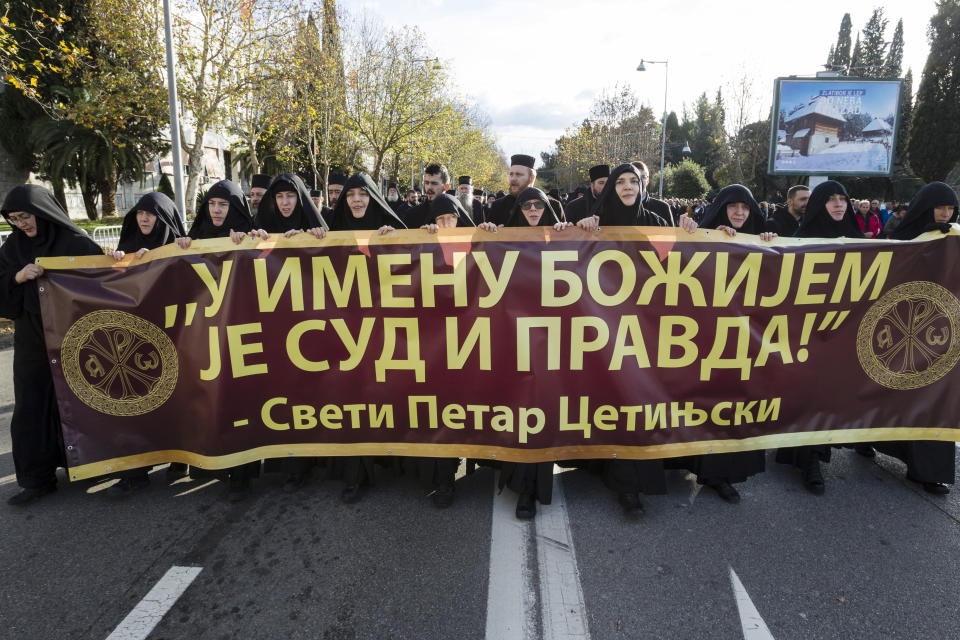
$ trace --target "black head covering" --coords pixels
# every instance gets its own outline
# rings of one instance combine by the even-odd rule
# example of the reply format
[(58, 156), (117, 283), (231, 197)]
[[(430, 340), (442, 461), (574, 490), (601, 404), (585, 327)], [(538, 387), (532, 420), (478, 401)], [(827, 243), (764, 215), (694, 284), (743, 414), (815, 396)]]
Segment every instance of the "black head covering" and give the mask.
[[(4, 199), (0, 213), (9, 224), (9, 214), (16, 212), (32, 213), (36, 217), (37, 235), (31, 239), (18, 227), (11, 224), (13, 232), (0, 247), (0, 287), (5, 287), (17, 272), (40, 257), (95, 255), (103, 255), (103, 250), (86, 235), (69, 217), (50, 191), (38, 185), (19, 185), (11, 190)], [(23, 288), (23, 308), (32, 313), (41, 313), (36, 283)], [(14, 310), (4, 299), (6, 292), (0, 289), (0, 305), (5, 315)], [(18, 315), (22, 312), (18, 310), (7, 317)]]
[(481, 189), (474, 188), (473, 193), (474, 197), (480, 197), (485, 195), (484, 191)]
[(511, 166), (518, 165), (527, 167), (533, 170), (535, 162), (535, 159), (531, 156), (523, 154), (518, 154), (511, 156)]
[(589, 171), (590, 181), (592, 182), (598, 179), (604, 178), (610, 176), (610, 166), (605, 164), (592, 166)]
[[(333, 231), (376, 230), (386, 225), (405, 230), (406, 226), (386, 201), (370, 177), (362, 172), (351, 176), (344, 181), (343, 190), (332, 211), (330, 224)], [(360, 188), (369, 194), (370, 200), (363, 217), (358, 219), (353, 216), (347, 204), (347, 194), (349, 189)]]
[(527, 187), (518, 195), (505, 224), (506, 227), (529, 227), (529, 224), (522, 212), (521, 205), (525, 202), (531, 200), (539, 200), (545, 203), (545, 210), (539, 221), (538, 226), (553, 226), (561, 221), (561, 216), (556, 212), (547, 195), (541, 190), (535, 187)]
[(464, 227), (477, 226), (471, 216), (456, 197), (444, 193), (436, 196), (428, 205), (428, 223), (433, 223), (438, 216), (451, 214), (456, 216), (458, 220), (457, 227)]
[[(194, 239), (204, 239), (228, 237), (231, 231), (248, 232), (253, 228), (253, 219), (247, 202), (239, 185), (229, 180), (223, 180), (211, 186), (198, 209), (197, 215), (189, 231), (189, 236)], [(218, 227), (213, 224), (209, 211), (209, 202), (213, 197), (229, 201), (229, 210), (227, 216), (222, 225)]]
[[(669, 226), (665, 220), (654, 212), (644, 209), (642, 205), (642, 198), (643, 194), (642, 181), (639, 171), (634, 165), (627, 163), (618, 166), (611, 173), (608, 180), (599, 196), (593, 204), (590, 214), (599, 216), (599, 226)], [(618, 177), (626, 173), (633, 173), (640, 182), (641, 187), (636, 202), (631, 206), (625, 205), (617, 194), (615, 189)]]
[(251, 188), (259, 188), (268, 189), (272, 181), (272, 176), (265, 174), (254, 174), (251, 179), (250, 184)]
[[(304, 230), (317, 227), (328, 229), (327, 223), (309, 196), (309, 192), (300, 177), (289, 173), (284, 173), (275, 178), (265, 194), (258, 208), (258, 212), (254, 222), (256, 228), (263, 229), (270, 233), (281, 233), (294, 229)], [(275, 195), (282, 191), (291, 191), (296, 193), (298, 197), (298, 203), (294, 210), (289, 217), (284, 217), (279, 211), (276, 204)]]
[(328, 178), (328, 187), (331, 185), (344, 185), (348, 177), (347, 175), (338, 173), (331, 173)]
[[(119, 251), (130, 252), (135, 252), (141, 249), (153, 249), (173, 242), (176, 238), (186, 236), (186, 232), (179, 214), (174, 203), (168, 196), (161, 192), (152, 192), (143, 195), (127, 213), (124, 218), (117, 247)], [(156, 216), (156, 221), (149, 235), (145, 235), (141, 233), (136, 217), (139, 210), (151, 213)]]
[[(942, 182), (931, 182), (923, 187), (915, 196), (900, 223), (891, 235), (891, 239), (904, 240), (910, 240), (915, 238), (926, 231), (937, 229), (945, 233), (950, 230), (950, 224), (958, 221), (960, 214), (960, 205), (957, 194), (950, 186)], [(934, 209), (940, 206), (954, 206), (954, 214), (948, 223), (936, 223), (934, 216)]]
[(458, 185), (470, 185), (472, 184), (472, 180), (471, 176), (460, 176), (458, 179)]
[[(846, 190), (841, 183), (832, 180), (828, 180), (815, 187), (812, 191), (804, 214), (799, 224), (795, 237), (804, 238), (865, 238), (856, 220), (852, 205)], [(830, 216), (825, 207), (828, 200), (834, 194), (841, 194), (847, 198), (847, 209), (842, 220), (836, 221)]]
[(723, 187), (706, 211), (700, 224), (700, 228), (714, 229), (723, 225), (733, 228), (727, 215), (726, 208), (728, 204), (739, 203), (744, 203), (748, 205), (750, 212), (747, 219), (738, 231), (743, 233), (759, 234), (764, 231), (765, 220), (757, 202), (748, 188), (739, 184), (734, 184)]
[(505, 195), (506, 195), (504, 191), (501, 190), (496, 192), (496, 198), (499, 199), (505, 197)]

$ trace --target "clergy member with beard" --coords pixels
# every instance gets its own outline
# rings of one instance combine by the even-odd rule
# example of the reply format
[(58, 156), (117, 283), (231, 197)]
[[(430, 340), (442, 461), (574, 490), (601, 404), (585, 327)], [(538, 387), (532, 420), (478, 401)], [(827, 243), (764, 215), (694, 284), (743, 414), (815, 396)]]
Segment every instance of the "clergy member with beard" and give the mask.
[[(190, 248), (192, 240), (199, 240), (229, 237), (235, 244), (241, 244), (248, 235), (253, 238), (268, 239), (265, 231), (252, 232), (253, 220), (239, 185), (229, 180), (223, 180), (210, 187), (202, 203), (198, 208), (197, 215), (187, 237), (177, 239), (177, 245), (184, 249)], [(261, 465), (258, 460), (223, 470), (229, 480), (227, 498), (230, 502), (239, 502), (249, 496), (251, 479), (258, 477)], [(199, 472), (200, 477), (217, 476), (217, 472)]]
[[(133, 253), (138, 260), (149, 251), (173, 243), (178, 239), (186, 235), (180, 215), (171, 199), (160, 191), (144, 194), (127, 213), (124, 218), (116, 250), (108, 254), (120, 261), (129, 253)], [(143, 467), (122, 471), (116, 475), (121, 479), (105, 492), (111, 497), (126, 497), (148, 486), (150, 482), (148, 473), (151, 467)], [(186, 474), (186, 465), (172, 462), (167, 473), (168, 482)]]
[[(348, 177), (343, 186), (343, 191), (334, 207), (329, 221), (331, 231), (377, 231), (381, 235), (391, 232), (398, 228), (404, 229), (405, 225), (385, 200), (370, 177), (361, 173)], [(341, 495), (342, 502), (349, 504), (357, 502), (361, 498), (363, 489), (374, 484), (374, 456), (343, 456), (330, 458), (331, 472), (342, 477), (344, 485)]]
[[(328, 178), (327, 195), (328, 205), (329, 213), (334, 208), (343, 190), (343, 186), (347, 179), (347, 175), (338, 173), (331, 173)], [(323, 215), (326, 216), (328, 211), (323, 209)]]
[[(740, 502), (740, 494), (732, 484), (743, 482), (749, 477), (765, 470), (765, 449), (741, 452), (721, 453), (676, 458), (669, 461), (667, 467), (686, 469), (695, 474), (699, 483), (711, 487), (723, 500), (734, 504)], [(767, 223), (758, 204), (749, 189), (743, 185), (733, 184), (721, 189), (704, 215), (699, 228), (719, 230), (732, 237), (738, 233), (747, 233), (760, 236), (762, 240), (769, 241), (777, 237), (776, 233), (765, 230)], [(692, 234), (699, 226), (688, 214), (680, 216), (679, 227)]]
[(444, 165), (436, 163), (429, 163), (424, 169), (422, 180), (426, 198), (405, 212), (403, 221), (407, 228), (412, 229), (420, 228), (431, 221), (429, 207), (430, 202), (439, 195), (445, 193), (450, 186), (450, 175), (448, 170)]
[[(260, 204), (259, 212), (254, 219), (254, 233), (262, 238), (262, 233), (278, 233), (287, 238), (302, 232), (308, 233), (321, 240), (325, 235), (328, 225), (309, 197), (309, 192), (299, 176), (287, 172), (276, 177), (271, 183)], [(296, 492), (306, 481), (311, 468), (316, 461), (312, 458), (289, 458), (267, 460), (263, 467), (265, 472), (279, 471), (287, 474), (282, 489), (286, 493)]]
[[(826, 239), (847, 238), (863, 239), (864, 235), (858, 224), (846, 190), (839, 182), (828, 180), (816, 186), (811, 193), (804, 213), (795, 236), (801, 238), (822, 238)], [(780, 463), (791, 464), (801, 471), (803, 483), (806, 489), (817, 496), (825, 493), (825, 482), (822, 474), (821, 463), (830, 461), (831, 449), (829, 445), (810, 445), (777, 449), (776, 461)]]
[(458, 184), (456, 196), (469, 213), (471, 220), (475, 222), (483, 220), (484, 209), (482, 204), (476, 197), (475, 191), (472, 186), (472, 180), (471, 176), (460, 176), (458, 179)]
[[(499, 488), (507, 486), (519, 495), (515, 512), (517, 519), (530, 519), (535, 516), (537, 501), (548, 506), (552, 500), (553, 470), (554, 462), (526, 463), (502, 462), (499, 480)], [(507, 216), (505, 226), (523, 228), (542, 226), (552, 226), (555, 230), (560, 231), (573, 225), (562, 220), (561, 215), (554, 208), (553, 204), (544, 192), (534, 187), (528, 187), (519, 192), (514, 199), (514, 205)], [(495, 233), (500, 226), (490, 222), (478, 224), (479, 228)]]
[(397, 183), (389, 183), (387, 191), (386, 200), (389, 205), (394, 212), (398, 213), (404, 203), (400, 195), (399, 189)]
[(589, 216), (596, 200), (600, 195), (610, 175), (610, 166), (606, 164), (602, 164), (591, 167), (589, 171), (590, 179), (590, 185), (585, 195), (570, 202), (565, 206), (567, 220), (575, 224), (580, 220)]
[(35, 260), (40, 257), (103, 255), (102, 250), (74, 223), (49, 191), (37, 185), (21, 185), (12, 189), (4, 200), (0, 213), (12, 227), (13, 232), (0, 247), (0, 315), (14, 321), (13, 384), (14, 404), (10, 427), (13, 460), (19, 492), (8, 498), (7, 503), (13, 506), (26, 506), (56, 491), (56, 469), (66, 463), (56, 396), (44, 334), (37, 281), (45, 270)]
[(249, 197), (249, 207), (253, 215), (257, 215), (259, 205), (264, 195), (272, 182), (272, 176), (264, 174), (256, 174), (251, 177)]
[[(900, 459), (907, 465), (907, 479), (920, 484), (929, 493), (942, 495), (949, 493), (949, 486), (955, 482), (955, 464), (956, 448), (954, 442), (924, 441), (894, 441), (875, 443), (875, 447), (882, 452)], [(924, 186), (915, 196), (902, 220), (890, 237), (895, 240), (911, 240), (928, 231), (949, 232), (952, 224), (958, 222), (958, 197), (953, 188), (942, 182), (933, 182)]]
[(536, 179), (535, 160), (531, 155), (517, 154), (511, 157), (510, 167), (508, 175), (509, 193), (497, 199), (490, 208), (485, 222), (491, 222), (498, 225), (505, 225), (512, 213), (518, 196), (524, 189), (533, 187)]

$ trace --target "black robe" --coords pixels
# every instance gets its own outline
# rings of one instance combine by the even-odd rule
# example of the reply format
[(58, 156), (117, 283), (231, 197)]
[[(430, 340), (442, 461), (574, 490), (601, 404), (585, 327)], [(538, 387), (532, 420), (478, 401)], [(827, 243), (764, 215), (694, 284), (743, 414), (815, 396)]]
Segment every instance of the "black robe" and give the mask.
[(567, 203), (566, 208), (566, 213), (567, 221), (571, 222), (575, 224), (580, 220), (589, 216), (596, 199), (591, 190), (588, 190), (585, 195), (572, 201)]
[(788, 207), (777, 207), (773, 215), (768, 222), (768, 226), (769, 230), (775, 232), (780, 236), (787, 237), (791, 237), (795, 235), (799, 227), (799, 221), (790, 212)]
[(626, 173), (633, 173), (640, 182), (642, 195), (642, 179), (638, 170), (634, 165), (627, 163), (618, 166), (611, 173), (601, 193), (592, 205), (591, 214), (599, 216), (599, 224), (601, 228), (612, 226), (669, 226), (669, 222), (657, 214), (644, 208), (640, 194), (633, 205), (625, 205), (616, 192), (616, 183), (619, 177)]
[[(917, 441), (890, 441), (873, 444), (878, 450), (901, 460), (907, 465), (907, 477), (915, 482), (953, 484), (955, 480), (956, 448), (953, 442), (921, 440)], [(892, 239), (911, 240), (928, 230), (939, 230), (945, 233), (950, 230), (950, 224), (956, 222), (960, 213), (960, 205), (956, 192), (943, 182), (932, 182), (921, 189), (914, 198), (902, 221), (892, 235)], [(954, 214), (948, 223), (936, 223), (933, 209), (939, 206), (954, 206)]]
[[(816, 186), (811, 193), (805, 212), (799, 224), (796, 237), (833, 239), (842, 237), (853, 238), (865, 238), (855, 218), (852, 205), (845, 189), (839, 182), (828, 180)], [(790, 464), (803, 470), (814, 458), (824, 462), (829, 462), (831, 458), (831, 447), (827, 445), (809, 445), (777, 449), (775, 460), (779, 463)], [(831, 196), (837, 194), (847, 197), (847, 207), (843, 218), (839, 221), (832, 220), (825, 207)]]
[(670, 205), (665, 202), (652, 196), (646, 196), (643, 201), (643, 207), (648, 210), (656, 214), (665, 220), (669, 226), (677, 226), (678, 222), (674, 217)]
[[(389, 226), (399, 229), (407, 227), (382, 196), (371, 178), (364, 173), (351, 175), (346, 181), (342, 193), (332, 211), (329, 221), (331, 231), (376, 230), (384, 226)], [(362, 218), (355, 218), (351, 212), (346, 199), (348, 191), (359, 187), (368, 193), (370, 200)]]
[(747, 187), (737, 184), (727, 186), (720, 190), (712, 203), (707, 209), (699, 225), (700, 228), (715, 229), (721, 226), (733, 227), (727, 215), (726, 207), (730, 204), (741, 203), (747, 204), (750, 211), (748, 217), (738, 231), (739, 232), (757, 235), (768, 230), (768, 224), (752, 194)]
[[(299, 176), (288, 173), (275, 177), (263, 197), (258, 208), (258, 212), (254, 220), (254, 228), (265, 230), (269, 233), (284, 233), (290, 230), (299, 229), (305, 231), (311, 228), (322, 227), (329, 230), (329, 226), (310, 197), (309, 192)], [(275, 200), (276, 194), (282, 191), (292, 191), (296, 193), (298, 198), (298, 203), (291, 215), (286, 217), (281, 214)]]
[(17, 227), (0, 248), (0, 315), (14, 321), (14, 364), (13, 368), (14, 408), (11, 424), (12, 453), (18, 485), (25, 489), (41, 489), (56, 485), (56, 467), (66, 465), (57, 400), (45, 343), (37, 280), (16, 284), (15, 274), (38, 257), (103, 255), (102, 249), (74, 224), (50, 192), (36, 185), (20, 185), (9, 192), (0, 211), (5, 218), (13, 212), (29, 212), (37, 218), (38, 235), (31, 239)]
[(508, 194), (503, 197), (495, 200), (486, 214), (486, 218), (483, 222), (491, 222), (498, 225), (506, 225), (518, 197)]
[[(161, 192), (153, 192), (143, 195), (127, 213), (124, 218), (118, 242), (117, 249), (126, 253), (132, 253), (142, 249), (151, 250), (172, 243), (175, 239), (186, 235), (182, 221), (174, 203), (170, 198)], [(137, 220), (137, 213), (142, 210), (156, 215), (156, 221), (150, 233), (145, 236), (140, 230)]]
[(429, 202), (427, 223), (434, 223), (438, 217), (445, 215), (453, 215), (457, 217), (457, 227), (475, 227), (474, 219), (466, 210), (461, 202), (456, 198), (447, 194), (440, 194)]
[[(189, 232), (189, 236), (193, 239), (209, 239), (229, 237), (231, 231), (247, 233), (253, 229), (253, 219), (247, 202), (239, 185), (229, 180), (223, 180), (211, 186), (197, 211), (197, 215)], [(229, 203), (228, 215), (219, 227), (213, 224), (209, 211), (209, 201), (213, 198), (225, 200)]]

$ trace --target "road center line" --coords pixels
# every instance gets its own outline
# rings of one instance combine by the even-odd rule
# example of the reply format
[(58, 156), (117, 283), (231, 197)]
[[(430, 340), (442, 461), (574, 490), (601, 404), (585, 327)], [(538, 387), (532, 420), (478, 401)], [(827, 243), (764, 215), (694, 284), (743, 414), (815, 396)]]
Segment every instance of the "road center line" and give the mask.
[(150, 591), (124, 619), (107, 638), (107, 640), (143, 640), (147, 637), (202, 570), (202, 567), (186, 567), (172, 566)]
[(532, 534), (532, 523), (516, 520), (514, 511), (516, 496), (512, 492), (498, 493), (496, 473), (494, 475), (494, 486), (486, 626), (485, 639), (490, 640), (533, 640), (536, 636), (536, 594), (530, 573), (528, 551)]
[(749, 596), (745, 588), (731, 566), (729, 572), (731, 583), (734, 593), (742, 627), (744, 640), (775, 640)]
[(536, 520), (538, 567), (543, 638), (547, 640), (586, 640), (590, 638), (580, 578), (560, 474), (554, 474), (552, 504), (538, 509)]

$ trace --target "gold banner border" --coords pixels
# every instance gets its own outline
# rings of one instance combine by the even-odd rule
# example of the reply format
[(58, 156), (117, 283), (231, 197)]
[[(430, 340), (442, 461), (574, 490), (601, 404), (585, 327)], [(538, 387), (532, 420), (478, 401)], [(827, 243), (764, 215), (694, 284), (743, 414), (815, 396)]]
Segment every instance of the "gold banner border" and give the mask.
[(519, 449), (500, 446), (411, 443), (358, 443), (354, 444), (310, 443), (283, 445), (269, 445), (222, 456), (206, 456), (182, 450), (163, 450), (111, 459), (68, 468), (68, 477), (73, 481), (111, 474), (124, 470), (174, 462), (179, 462), (205, 469), (223, 469), (269, 458), (336, 456), (359, 456), (463, 457), (481, 460), (518, 462), (537, 462), (603, 458), (652, 459), (786, 447), (827, 444), (834, 445), (881, 441), (924, 440), (960, 442), (960, 428), (872, 428), (868, 429), (847, 429), (767, 435), (740, 439), (702, 441), (643, 446), (587, 445), (556, 447), (540, 449)]

